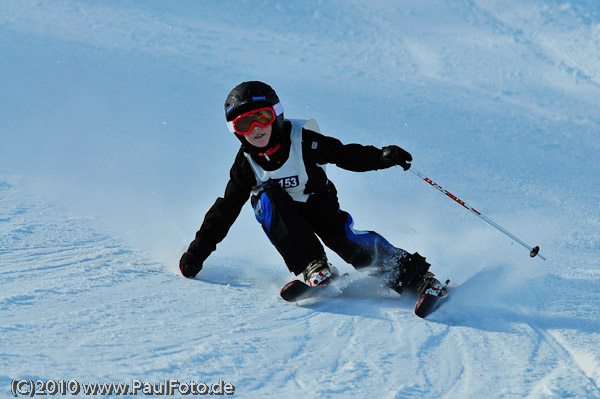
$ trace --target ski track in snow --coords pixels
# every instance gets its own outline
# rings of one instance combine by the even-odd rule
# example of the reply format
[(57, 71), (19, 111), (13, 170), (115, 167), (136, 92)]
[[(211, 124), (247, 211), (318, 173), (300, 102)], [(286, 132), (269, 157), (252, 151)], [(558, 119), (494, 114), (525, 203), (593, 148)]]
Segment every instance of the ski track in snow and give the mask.
[[(414, 297), (400, 297), (382, 290), (373, 282), (360, 276), (339, 294), (332, 292), (325, 299), (308, 301), (297, 306), (280, 301), (276, 291), (286, 277), (279, 275), (275, 281), (261, 281), (255, 276), (240, 275), (234, 264), (208, 265), (215, 268), (196, 280), (187, 280), (169, 272), (109, 236), (98, 233), (92, 220), (66, 216), (64, 210), (23, 194), (15, 183), (2, 185), (2, 245), (0, 249), (2, 288), (0, 307), (3, 313), (2, 342), (11, 342), (0, 353), (3, 375), (0, 381), (6, 387), (13, 378), (73, 378), (86, 381), (160, 380), (170, 378), (217, 381), (220, 377), (235, 384), (239, 397), (302, 395), (313, 397), (464, 397), (494, 392), (496, 397), (599, 397), (598, 355), (588, 351), (598, 343), (598, 320), (583, 322), (579, 328), (533, 314), (527, 304), (518, 307), (519, 300), (537, 300), (534, 292), (515, 290), (517, 302), (501, 303), (499, 295), (481, 296), (484, 287), (502, 278), (503, 269), (484, 271), (453, 288), (451, 295), (426, 322), (413, 316)], [(575, 349), (570, 342), (580, 345), (587, 334), (591, 345)]]
[[(0, 66), (6, 88), (0, 96), (0, 396), (9, 398), (12, 379), (76, 379), (81, 382), (160, 382), (166, 379), (214, 383), (221, 379), (236, 386), (235, 398), (600, 398), (600, 258), (599, 168), (600, 10), (595, 2), (520, 1), (422, 2), (391, 7), (389, 2), (350, 0), (341, 7), (330, 2), (205, 4), (134, 2), (40, 1), (1, 2), (0, 8), (0, 48), (6, 59)], [(394, 171), (349, 176), (329, 167), (344, 206), (360, 222), (386, 233), (386, 238), (427, 255), (437, 275), (455, 280), (451, 294), (426, 321), (413, 315), (416, 297), (395, 295), (355, 272), (346, 286), (334, 287), (321, 298), (289, 305), (277, 293), (290, 277), (282, 265), (272, 266), (273, 251), (246, 209), (196, 279), (183, 279), (174, 264), (216, 196), (221, 195), (234, 151), (231, 137), (222, 138), (221, 99), (231, 86), (247, 78), (265, 79), (284, 95), (287, 117), (317, 117), (324, 132), (351, 141), (384, 145), (397, 142), (414, 153), (415, 166), (528, 242), (536, 240), (549, 260), (529, 259), (523, 249), (430, 189)], [(247, 29), (246, 18), (271, 22)]]

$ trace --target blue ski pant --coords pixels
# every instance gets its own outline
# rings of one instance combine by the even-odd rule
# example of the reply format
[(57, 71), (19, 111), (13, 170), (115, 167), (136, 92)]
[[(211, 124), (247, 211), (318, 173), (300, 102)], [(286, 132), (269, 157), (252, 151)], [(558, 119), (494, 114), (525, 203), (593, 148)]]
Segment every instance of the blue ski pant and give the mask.
[(353, 219), (348, 213), (340, 209), (337, 197), (334, 193), (317, 193), (310, 196), (306, 203), (294, 201), (285, 191), (279, 188), (270, 188), (251, 198), (256, 218), (271, 242), (282, 256), (289, 270), (297, 275), (303, 272), (310, 262), (324, 257), (325, 253), (323, 244), (335, 252), (345, 261), (357, 269), (375, 266), (382, 270), (397, 270), (392, 279), (398, 280), (402, 264), (410, 263), (411, 255), (404, 250), (392, 246), (384, 237), (373, 231), (358, 231), (353, 228)]

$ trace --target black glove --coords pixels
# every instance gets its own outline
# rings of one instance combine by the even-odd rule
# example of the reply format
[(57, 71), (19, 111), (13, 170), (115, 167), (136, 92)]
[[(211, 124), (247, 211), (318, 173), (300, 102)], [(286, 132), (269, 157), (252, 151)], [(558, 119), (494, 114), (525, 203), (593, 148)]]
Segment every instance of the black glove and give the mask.
[(382, 149), (381, 157), (380, 158), (384, 166), (388, 167), (394, 165), (398, 165), (402, 167), (405, 171), (409, 169), (411, 165), (412, 157), (410, 153), (399, 147), (395, 145), (390, 145)]
[(215, 248), (214, 244), (210, 244), (200, 239), (195, 239), (190, 245), (187, 252), (182, 255), (179, 265), (182, 275), (186, 277), (192, 278), (196, 276), (198, 272), (203, 268), (203, 263), (210, 254)]

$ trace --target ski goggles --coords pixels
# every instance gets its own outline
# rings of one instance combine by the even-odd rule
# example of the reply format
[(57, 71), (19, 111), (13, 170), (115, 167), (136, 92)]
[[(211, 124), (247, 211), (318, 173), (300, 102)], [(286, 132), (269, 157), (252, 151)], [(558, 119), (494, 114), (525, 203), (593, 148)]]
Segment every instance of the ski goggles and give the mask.
[(228, 121), (227, 124), (230, 132), (242, 135), (246, 135), (252, 132), (255, 126), (262, 128), (265, 128), (269, 126), (275, 121), (276, 117), (283, 113), (283, 108), (279, 102), (272, 107), (265, 107), (257, 109), (241, 114), (232, 121)]

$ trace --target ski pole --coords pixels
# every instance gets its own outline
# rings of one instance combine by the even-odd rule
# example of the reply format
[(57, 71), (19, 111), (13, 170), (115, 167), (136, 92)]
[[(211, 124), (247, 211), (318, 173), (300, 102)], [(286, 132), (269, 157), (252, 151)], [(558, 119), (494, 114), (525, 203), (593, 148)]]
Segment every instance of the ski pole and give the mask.
[(492, 226), (503, 233), (529, 250), (532, 258), (539, 254), (540, 259), (546, 260), (539, 252), (539, 246), (531, 247), (487, 217), (467, 204), (456, 196), (436, 183), (413, 168), (408, 170), (435, 188), (465, 208), (469, 211), (485, 221)]

